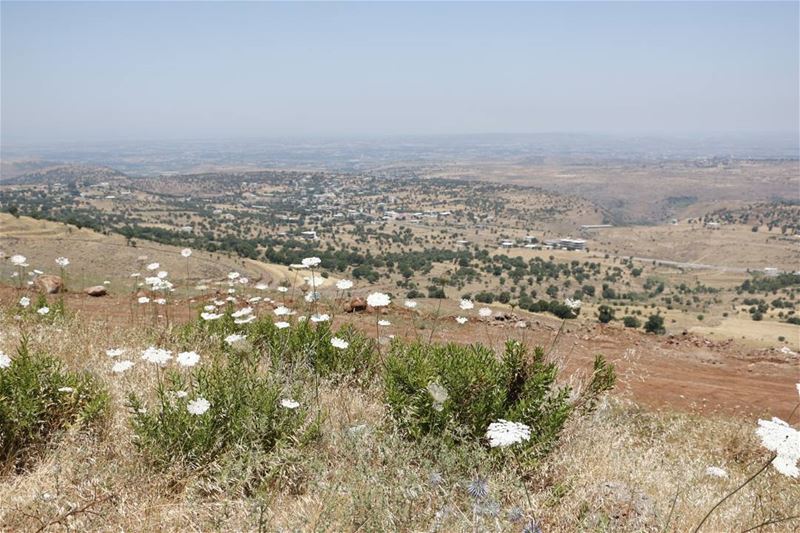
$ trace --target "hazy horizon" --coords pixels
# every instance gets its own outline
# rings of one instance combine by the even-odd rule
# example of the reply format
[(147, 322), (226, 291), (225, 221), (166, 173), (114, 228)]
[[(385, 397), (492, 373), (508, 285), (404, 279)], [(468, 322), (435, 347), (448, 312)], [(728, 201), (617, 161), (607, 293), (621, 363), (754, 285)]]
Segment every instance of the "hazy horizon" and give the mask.
[(503, 3), (395, 4), (139, 3), (2, 3), (2, 116), (0, 128), (3, 145), (72, 142), (129, 142), (282, 139), (352, 139), (427, 136), (569, 134), (687, 138), (710, 136), (755, 137), (777, 133), (796, 140), (800, 127), (798, 3)]

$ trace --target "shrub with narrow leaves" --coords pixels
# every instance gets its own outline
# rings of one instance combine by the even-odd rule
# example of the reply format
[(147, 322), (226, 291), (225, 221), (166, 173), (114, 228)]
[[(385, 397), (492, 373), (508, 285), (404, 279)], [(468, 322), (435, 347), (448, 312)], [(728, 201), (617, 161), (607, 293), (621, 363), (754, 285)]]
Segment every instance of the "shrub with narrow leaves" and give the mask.
[(509, 341), (501, 358), (488, 348), (478, 345), (469, 346), (395, 343), (386, 361), (385, 394), (395, 423), (411, 438), (418, 439), (434, 434), (454, 443), (483, 438), (489, 424), (501, 419), (522, 423), (531, 428), (531, 439), (525, 443), (526, 449), (536, 455), (546, 453), (558, 437), (561, 430), (571, 415), (591, 410), (600, 394), (612, 388), (615, 380), (613, 368), (600, 356), (595, 361), (592, 377), (576, 398), (570, 386), (556, 384), (557, 366), (555, 362), (547, 361), (543, 350), (537, 347), (531, 354), (521, 343)]
[(159, 372), (156, 388), (150, 396), (131, 393), (129, 399), (136, 445), (157, 464), (164, 466), (179, 463), (189, 467), (201, 467), (219, 459), (237, 462), (243, 458), (264, 456), (283, 444), (288, 445), (303, 444), (318, 434), (318, 420), (309, 420), (309, 407), (299, 389), (287, 388), (271, 370), (260, 362), (260, 357), (255, 351), (230, 349), (228, 353), (218, 354), (208, 362), (188, 369), (170, 368)]
[(23, 339), (15, 355), (0, 370), (0, 469), (24, 470), (64, 431), (69, 429), (92, 430), (100, 429), (107, 417), (109, 397), (104, 387), (90, 373), (68, 371), (58, 359), (44, 353), (31, 353), (27, 341)]

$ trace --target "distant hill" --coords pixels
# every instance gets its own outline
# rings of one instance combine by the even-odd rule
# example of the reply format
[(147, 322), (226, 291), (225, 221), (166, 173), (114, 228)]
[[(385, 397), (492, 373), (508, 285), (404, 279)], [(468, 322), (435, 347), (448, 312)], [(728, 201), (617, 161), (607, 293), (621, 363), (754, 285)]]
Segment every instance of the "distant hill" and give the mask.
[(91, 184), (123, 178), (128, 176), (114, 169), (108, 167), (79, 165), (58, 165), (58, 166), (46, 168), (7, 177), (4, 175), (3, 182), (7, 184), (51, 184), (60, 183), (65, 184), (70, 183)]

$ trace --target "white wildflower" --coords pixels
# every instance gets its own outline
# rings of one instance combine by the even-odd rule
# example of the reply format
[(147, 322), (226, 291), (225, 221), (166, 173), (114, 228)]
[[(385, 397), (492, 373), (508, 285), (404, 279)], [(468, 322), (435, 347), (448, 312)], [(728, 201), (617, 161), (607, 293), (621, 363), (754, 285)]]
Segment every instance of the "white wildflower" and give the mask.
[(66, 393), (70, 393), (74, 392), (74, 388), (70, 387), (66, 386), (68, 387), (62, 387), (57, 390), (60, 392)]
[(413, 300), (405, 300), (404, 305), (406, 307), (412, 309), (417, 307), (417, 302)]
[(310, 317), (311, 321), (316, 323), (320, 322), (324, 322), (330, 320), (330, 316), (327, 314), (324, 313), (320, 314), (315, 314)]
[(373, 308), (384, 307), (388, 306), (390, 303), (390, 298), (387, 294), (379, 292), (375, 292), (368, 295), (367, 300), (368, 305)]
[(204, 312), (200, 315), (203, 320), (208, 321), (216, 320), (223, 317), (225, 315), (211, 312)]
[(456, 322), (462, 325), (468, 322), (468, 320), (467, 318), (462, 316), (459, 316), (455, 318)]
[(580, 309), (582, 304), (581, 300), (577, 299), (574, 299), (566, 298), (564, 304), (572, 310), (576, 310)]
[(290, 325), (288, 322), (282, 321), (278, 321), (280, 322), (275, 322), (275, 327), (279, 329), (284, 329), (290, 327)]
[(489, 426), (486, 433), (486, 437), (489, 441), (491, 447), (504, 447), (519, 443), (530, 439), (530, 427), (524, 424), (501, 419), (497, 422), (493, 422)]
[(320, 293), (315, 291), (310, 291), (305, 294), (304, 298), (306, 302), (311, 303), (315, 302), (320, 300)]
[(22, 296), (19, 301), (19, 305), (25, 308), (26, 308), (30, 305), (31, 301), (29, 297)]
[(474, 303), (471, 301), (467, 299), (461, 299), (459, 306), (460, 310), (470, 310), (474, 308)]
[(338, 281), (337, 280), (336, 287), (338, 290), (348, 290), (352, 288), (354, 283), (350, 280), (344, 279), (342, 279)]
[(386, 327), (391, 325), (391, 322), (388, 320), (379, 320), (378, 323), (379, 327), (380, 326)]
[(343, 339), (336, 337), (332, 337), (330, 342), (333, 347), (340, 349), (347, 349), (349, 346), (349, 342)]
[(236, 319), (234, 321), (235, 324), (240, 325), (247, 324), (256, 320), (256, 316), (254, 315), (247, 316), (249, 317)]
[(181, 390), (177, 391), (175, 391), (175, 397), (180, 399), (185, 398), (188, 396), (188, 392)]
[(285, 408), (290, 409), (294, 409), (298, 408), (300, 404), (294, 400), (292, 399), (282, 399), (280, 403)]
[(145, 304), (150, 302), (150, 298), (145, 296), (142, 296), (138, 298), (138, 303), (141, 304)]
[(276, 316), (283, 316), (293, 314), (291, 310), (285, 306), (282, 305), (273, 310)]
[(232, 272), (228, 273), (227, 278), (230, 280), (235, 280), (237, 279), (241, 276), (240, 273), (233, 271), (235, 272)]
[(156, 262), (155, 262), (147, 265), (146, 268), (147, 270), (152, 271), (158, 270), (160, 268), (160, 264)]
[(55, 263), (60, 267), (63, 268), (67, 267), (70, 263), (69, 259), (65, 257), (59, 257), (55, 259)]
[(260, 282), (255, 285), (255, 289), (263, 291), (268, 289), (269, 287), (270, 286), (266, 283)]
[(19, 255), (13, 255), (10, 259), (11, 263), (16, 266), (26, 266), (27, 259), (25, 256)]
[(781, 419), (774, 417), (770, 421), (764, 420), (759, 420), (756, 432), (761, 439), (763, 446), (777, 455), (772, 464), (780, 473), (790, 477), (800, 477), (800, 470), (797, 465), (800, 460), (800, 431), (793, 428)]
[(2, 369), (10, 367), (11, 363), (12, 362), (10, 357), (1, 350), (0, 351), (0, 369)]
[(185, 258), (187, 258), (191, 256), (192, 254), (192, 250), (188, 248), (185, 248), (181, 250), (181, 255)]
[(176, 361), (180, 366), (187, 367), (193, 367), (199, 362), (200, 358), (199, 354), (193, 351), (183, 352), (178, 353), (176, 357)]
[(144, 350), (143, 350), (141, 358), (151, 363), (163, 366), (172, 358), (172, 352), (164, 349), (151, 346)]
[(190, 414), (198, 416), (203, 414), (208, 411), (211, 405), (209, 401), (199, 396), (197, 399), (189, 401), (187, 405), (187, 410)]
[(113, 348), (111, 349), (107, 349), (105, 353), (109, 357), (114, 358), (119, 356), (125, 353), (126, 350), (123, 348)]
[(134, 362), (127, 360), (123, 360), (116, 363), (112, 366), (112, 372), (117, 373), (123, 373), (125, 372), (134, 366)]
[(230, 315), (234, 318), (240, 318), (251, 314), (253, 311), (252, 307), (245, 307), (235, 312)]
[(318, 257), (311, 257), (307, 258), (304, 258), (301, 262), (304, 267), (308, 268), (312, 268), (319, 265), (321, 263), (321, 259)]
[(485, 317), (483, 318), (489, 317), (493, 314), (491, 309), (487, 307), (482, 307), (484, 308), (480, 308), (478, 312), (480, 317)]
[(50, 311), (49, 307), (43, 306), (37, 310), (37, 313), (43, 316), (49, 313)]
[(231, 334), (225, 338), (225, 342), (229, 345), (232, 346), (235, 344), (245, 340), (246, 339), (246, 335), (238, 334)]

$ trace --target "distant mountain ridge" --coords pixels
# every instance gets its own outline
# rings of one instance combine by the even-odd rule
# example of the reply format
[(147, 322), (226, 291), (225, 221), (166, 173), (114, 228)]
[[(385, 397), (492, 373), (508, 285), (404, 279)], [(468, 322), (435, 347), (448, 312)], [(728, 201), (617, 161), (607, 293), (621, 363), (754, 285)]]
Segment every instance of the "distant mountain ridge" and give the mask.
[(8, 178), (4, 177), (2, 181), (7, 184), (52, 184), (59, 183), (63, 184), (74, 183), (93, 184), (116, 179), (127, 178), (125, 174), (110, 167), (66, 164), (26, 173)]

